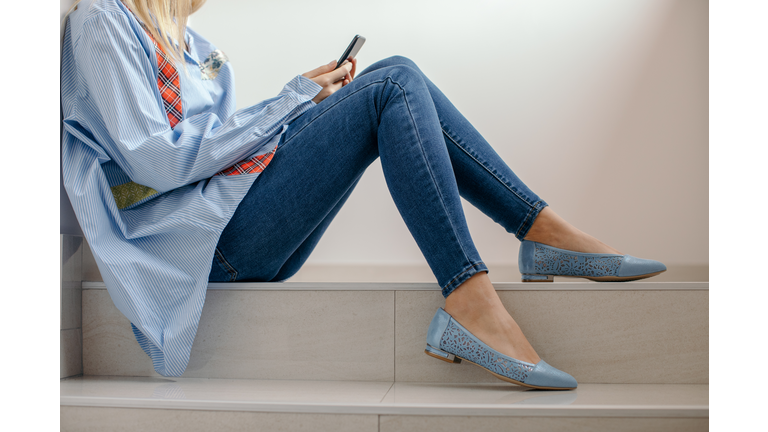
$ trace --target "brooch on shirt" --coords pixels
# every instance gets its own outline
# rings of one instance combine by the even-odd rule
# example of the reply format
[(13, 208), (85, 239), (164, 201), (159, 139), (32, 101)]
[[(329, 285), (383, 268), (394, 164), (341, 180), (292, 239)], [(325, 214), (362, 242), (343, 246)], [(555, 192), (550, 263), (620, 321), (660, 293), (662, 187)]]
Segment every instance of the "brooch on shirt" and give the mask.
[(199, 64), (202, 80), (212, 80), (216, 78), (222, 66), (228, 61), (228, 57), (221, 50), (212, 51), (205, 61)]

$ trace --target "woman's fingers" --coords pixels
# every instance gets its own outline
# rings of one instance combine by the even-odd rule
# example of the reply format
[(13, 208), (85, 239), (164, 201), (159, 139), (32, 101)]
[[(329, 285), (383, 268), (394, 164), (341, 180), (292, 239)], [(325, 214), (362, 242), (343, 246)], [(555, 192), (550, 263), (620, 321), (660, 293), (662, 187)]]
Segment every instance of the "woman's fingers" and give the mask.
[(349, 74), (348, 78), (350, 82), (353, 80), (356, 72), (357, 63), (357, 59), (355, 58), (351, 58), (350, 61), (352, 63), (352, 67)]
[[(332, 69), (335, 67), (336, 61), (333, 61), (327, 65), (306, 73), (304, 75), (324, 88), (313, 99), (314, 103), (318, 103), (348, 83), (345, 79), (349, 74), (354, 65), (350, 62), (346, 62), (342, 64), (342, 66), (335, 70)], [(315, 72), (320, 71), (320, 74), (315, 76), (309, 76)], [(322, 73), (324, 69), (326, 72)]]
[(331, 83), (335, 83), (344, 79), (349, 73), (352, 67), (352, 63), (345, 61), (342, 66), (337, 69), (332, 71), (327, 74), (329, 79)]
[(331, 62), (325, 65), (319, 67), (301, 75), (311, 79), (332, 71), (336, 65), (336, 60), (332, 60)]
[(319, 67), (301, 75), (311, 79), (319, 78), (323, 75), (329, 75), (325, 79), (333, 83), (337, 82), (346, 77), (351, 80), (354, 75), (354, 71), (356, 63), (356, 60), (352, 59), (352, 61), (345, 61), (340, 68), (334, 70), (336, 63), (336, 59), (327, 64)]
[(356, 69), (357, 61), (355, 58), (351, 58), (346, 62), (348, 62), (352, 65), (350, 70), (348, 74), (344, 76), (344, 85), (345, 85), (351, 82), (354, 78), (355, 73)]

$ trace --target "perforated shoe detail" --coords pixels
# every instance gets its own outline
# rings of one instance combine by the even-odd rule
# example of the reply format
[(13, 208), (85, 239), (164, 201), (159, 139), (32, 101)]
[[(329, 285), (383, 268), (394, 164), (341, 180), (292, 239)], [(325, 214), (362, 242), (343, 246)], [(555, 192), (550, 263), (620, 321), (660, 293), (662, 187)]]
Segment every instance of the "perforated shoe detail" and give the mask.
[(473, 338), (460, 328), (451, 319), (440, 341), (440, 347), (445, 351), (484, 367), (493, 372), (520, 382), (524, 382), (535, 366), (530, 364), (524, 363), (491, 350), (477, 343)]
[(578, 254), (572, 254), (566, 253), (550, 248), (542, 247), (536, 243), (534, 255), (534, 268), (536, 274), (561, 275), (565, 276), (572, 275), (596, 277), (607, 276), (616, 276), (624, 256), (586, 256)]

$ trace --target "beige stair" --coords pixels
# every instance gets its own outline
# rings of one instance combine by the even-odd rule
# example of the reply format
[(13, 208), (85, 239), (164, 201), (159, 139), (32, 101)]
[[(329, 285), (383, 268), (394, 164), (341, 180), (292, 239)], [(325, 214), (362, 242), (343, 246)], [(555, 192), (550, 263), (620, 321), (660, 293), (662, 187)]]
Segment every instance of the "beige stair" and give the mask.
[(164, 431), (340, 431), (377, 432), (418, 430), (427, 431), (577, 431), (609, 430), (632, 431), (699, 431), (708, 429), (708, 385), (638, 384), (581, 384), (574, 392), (538, 391), (501, 383), (458, 384), (384, 382), (220, 379), (128, 377), (82, 377), (64, 380), (61, 384), (61, 430)]
[[(454, 365), (437, 361), (423, 354), (427, 328), (435, 310), (445, 302), (436, 284), (418, 283), (211, 283), (185, 377), (273, 379), (434, 382), (496, 382), (496, 378), (469, 364)], [(552, 365), (570, 373), (581, 383), (707, 384), (708, 380), (708, 283), (641, 282), (619, 283), (557, 282), (546, 284), (496, 283), (501, 298), (542, 358)], [(86, 376), (157, 376), (148, 357), (135, 341), (129, 322), (115, 307), (102, 283), (84, 282), (83, 287), (83, 371)]]
[(447, 364), (423, 354), (427, 327), (435, 309), (445, 303), (435, 283), (308, 282), (210, 284), (189, 366), (182, 378), (160, 377), (134, 338), (128, 321), (114, 306), (103, 282), (81, 282), (94, 269), (83, 262), (89, 255), (84, 242), (62, 236), (62, 306), (61, 431), (81, 431), (310, 431), (549, 431), (553, 430), (684, 431), (709, 430), (708, 282), (637, 281), (628, 283), (558, 282), (546, 284), (495, 283), (500, 296), (542, 358), (573, 375), (580, 382), (576, 391), (536, 391), (505, 383), (469, 363)]

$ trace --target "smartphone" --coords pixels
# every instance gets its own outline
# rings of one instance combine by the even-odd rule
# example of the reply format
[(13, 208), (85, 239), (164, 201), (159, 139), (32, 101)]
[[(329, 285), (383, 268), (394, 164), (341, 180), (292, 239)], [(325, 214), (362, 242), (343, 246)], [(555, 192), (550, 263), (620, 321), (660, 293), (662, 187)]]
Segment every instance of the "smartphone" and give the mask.
[(341, 66), (344, 61), (350, 58), (354, 58), (357, 54), (360, 49), (365, 42), (366, 38), (357, 34), (352, 40), (338, 61), (335, 69), (337, 69)]

